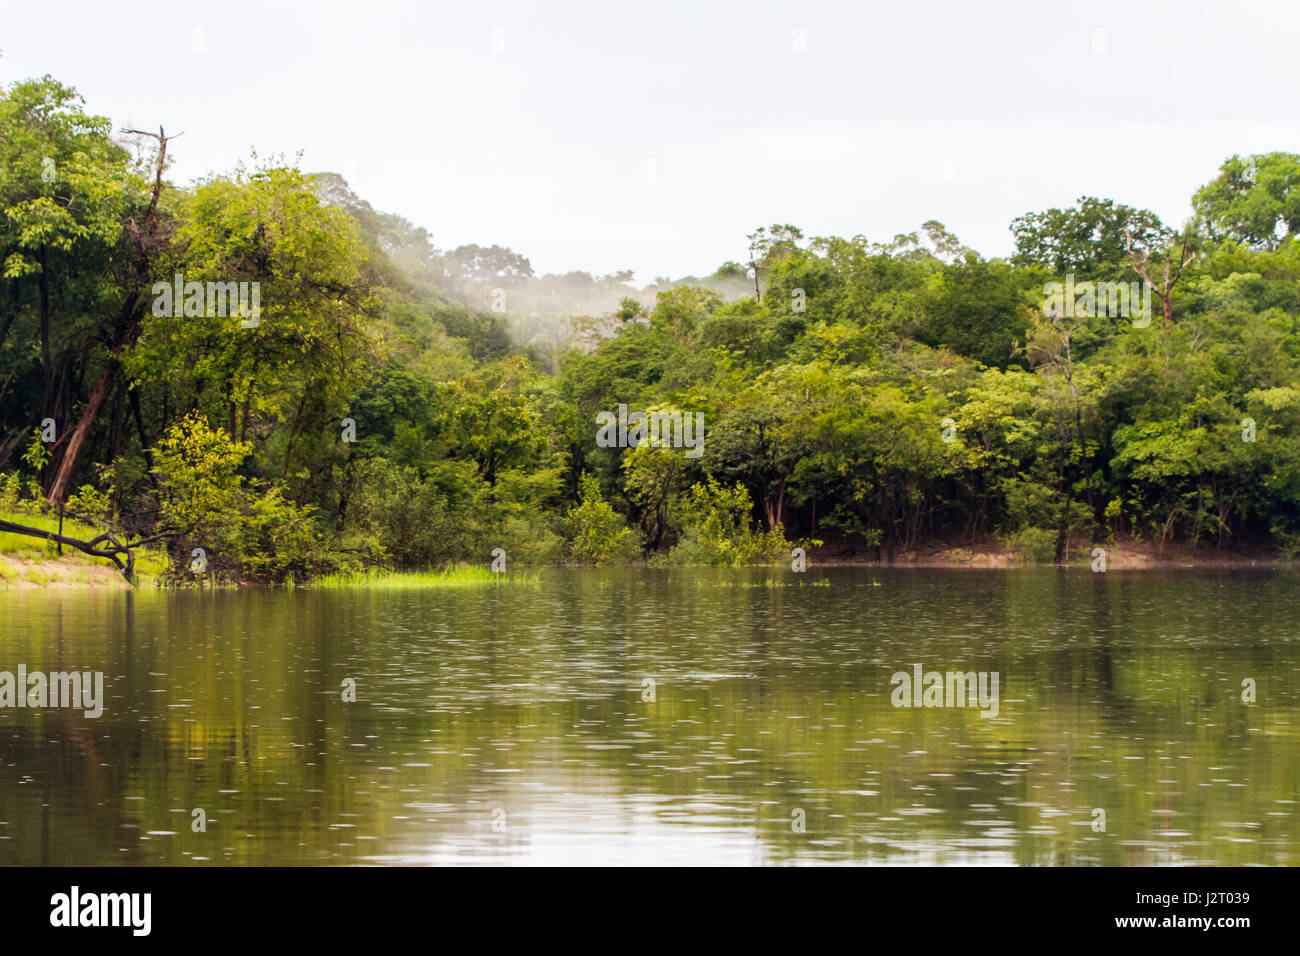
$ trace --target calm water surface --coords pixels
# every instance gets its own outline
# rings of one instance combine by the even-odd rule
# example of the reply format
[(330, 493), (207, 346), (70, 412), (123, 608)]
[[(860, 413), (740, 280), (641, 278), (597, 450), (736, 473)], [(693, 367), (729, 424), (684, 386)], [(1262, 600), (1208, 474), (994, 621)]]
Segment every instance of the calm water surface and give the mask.
[[(900, 864), (1300, 864), (1300, 723), (1300, 576), (1289, 572), (924, 571), (860, 569), (781, 571), (546, 571), (538, 585), (415, 591), (166, 592), (0, 591), (0, 670), (103, 670), (106, 702), (99, 720), (75, 710), (0, 709), (0, 864), (851, 863)], [(999, 672), (999, 714), (991, 719), (970, 708), (893, 708), (890, 675), (918, 663), (927, 669)], [(207, 832), (192, 831), (193, 809), (206, 811)], [(1256, 681), (1256, 702), (1242, 702), (1243, 679)], [(356, 703), (342, 700), (347, 678), (355, 681)], [(1094, 809), (1105, 810), (1105, 832), (1094, 831)]]

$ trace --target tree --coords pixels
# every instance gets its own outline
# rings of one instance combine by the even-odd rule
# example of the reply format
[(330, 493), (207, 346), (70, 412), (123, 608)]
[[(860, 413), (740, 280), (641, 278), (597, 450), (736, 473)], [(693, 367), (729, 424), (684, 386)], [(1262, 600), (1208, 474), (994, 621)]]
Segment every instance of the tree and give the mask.
[(1066, 209), (1053, 208), (1037, 213), (1028, 213), (1013, 220), (1011, 229), (1015, 237), (1016, 249), (1013, 261), (1016, 265), (1041, 267), (1056, 275), (1075, 274), (1095, 274), (1112, 271), (1127, 260), (1130, 241), (1142, 247), (1154, 247), (1168, 242), (1173, 235), (1153, 212), (1085, 195), (1078, 200), (1076, 208)]
[(486, 247), (471, 244), (458, 247), (445, 255), (447, 272), (454, 283), (468, 290), (477, 290), (485, 286), (510, 288), (518, 286), (533, 276), (533, 270), (528, 259), (504, 247), (497, 245)]
[[(125, 243), (125, 263), (120, 281), (120, 292), (114, 296), (117, 306), (110, 326), (104, 330), (110, 344), (97, 383), (91, 391), (78, 422), (69, 434), (48, 493), (51, 501), (60, 505), (65, 499), (83, 446), (117, 379), (129, 350), (139, 336), (147, 303), (146, 289), (149, 285), (153, 265), (169, 241), (170, 224), (160, 213), (160, 200), (164, 189), (163, 176), (168, 164), (167, 149), (169, 139), (161, 126), (156, 134), (131, 129), (124, 132), (155, 139), (157, 144), (152, 164), (153, 180), (146, 193), (149, 202), (142, 208), (127, 206), (122, 233)], [(138, 196), (141, 190), (137, 188), (131, 195)]]
[(1243, 159), (1235, 154), (1220, 167), (1220, 175), (1197, 191), (1193, 200), (1193, 206), (1212, 239), (1234, 239), (1256, 248), (1275, 250), (1283, 239), (1300, 234), (1300, 154), (1273, 152)]
[(527, 365), (515, 357), (494, 368), (489, 367), (463, 381), (445, 386), (442, 391), (443, 404), (447, 411), (443, 429), (452, 455), (474, 461), (483, 480), (491, 487), (503, 471), (536, 462), (547, 444), (541, 421), (520, 390)]
[[(130, 280), (131, 270), (124, 255), (123, 224), (140, 213), (140, 184), (127, 151), (112, 141), (109, 120), (83, 112), (81, 99), (73, 90), (47, 77), (18, 83), (0, 93), (0, 273), (5, 281), (0, 296), (0, 354), (18, 378), (20, 395), (14, 404), (6, 404), (3, 425), (10, 429), (9, 441), (0, 442), (0, 464), (34, 419), (54, 418), (59, 424), (58, 456), (65, 455), (67, 427), (73, 411), (77, 356), (98, 355), (104, 341), (112, 341), (124, 281)], [(28, 377), (29, 355), (39, 361), (39, 373)], [(29, 403), (28, 395), (39, 396), (39, 405)], [(6, 351), (12, 333), (16, 343)]]
[(969, 260), (961, 265), (946, 266), (934, 276), (921, 300), (923, 315), (916, 337), (928, 345), (948, 347), (985, 365), (1005, 368), (1014, 358), (1014, 342), (1023, 341), (1030, 322), (1021, 292), (1022, 284), (1011, 268), (1003, 264)]
[(769, 531), (783, 526), (788, 487), (802, 450), (801, 437), (793, 425), (801, 398), (794, 380), (774, 372), (765, 374), (759, 381), (732, 398), (734, 407), (725, 412), (716, 426), (709, 431), (710, 471), (724, 480), (741, 482), (761, 505)]
[[(152, 307), (146, 320), (146, 332), (130, 365), (133, 375), (165, 380), (225, 420), (230, 438), (241, 442), (272, 422), (288, 421), (288, 432), (278, 433), (274, 448), (281, 477), (289, 474), (297, 442), (305, 434), (318, 434), (344, 416), (347, 399), (367, 377), (376, 345), (370, 325), (375, 309), (367, 254), (354, 222), (341, 211), (322, 202), (309, 177), (292, 168), (268, 165), (205, 181), (183, 204), (168, 271), (205, 286), (256, 285), (260, 312), (253, 318), (241, 314), (232, 302), (205, 301), (203, 310)], [(174, 274), (162, 274), (158, 285), (166, 292)]]
[(1161, 279), (1159, 284), (1153, 283), (1150, 272), (1151, 250), (1135, 244), (1133, 237), (1126, 233), (1125, 243), (1132, 267), (1150, 288), (1154, 289), (1161, 301), (1165, 329), (1173, 327), (1172, 292), (1186, 268), (1197, 256), (1197, 250), (1188, 248), (1193, 236), (1185, 234), (1175, 254), (1173, 245), (1168, 246), (1163, 255)]
[(759, 227), (752, 233), (748, 235), (750, 257), (749, 266), (754, 278), (755, 298), (761, 301), (760, 274), (768, 269), (783, 256), (798, 248), (798, 243), (803, 237), (802, 231), (790, 224), (777, 224), (770, 227)]

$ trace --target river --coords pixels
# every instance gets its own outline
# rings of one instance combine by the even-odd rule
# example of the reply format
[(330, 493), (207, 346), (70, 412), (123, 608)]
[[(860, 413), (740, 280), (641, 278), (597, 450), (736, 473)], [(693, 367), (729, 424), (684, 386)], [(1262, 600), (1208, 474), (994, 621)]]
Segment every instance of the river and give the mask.
[[(804, 575), (782, 570), (545, 570), (537, 583), (424, 590), (0, 591), (0, 670), (103, 671), (105, 700), (98, 719), (73, 708), (0, 708), (0, 864), (90, 865), (538, 863), (753, 864), (805, 863), (1154, 865), (1300, 863), (1298, 723), (1300, 575), (1289, 571), (1171, 570), (1093, 574), (1086, 569), (954, 570), (811, 568)], [(997, 675), (998, 706), (897, 706), (896, 677), (915, 669)]]

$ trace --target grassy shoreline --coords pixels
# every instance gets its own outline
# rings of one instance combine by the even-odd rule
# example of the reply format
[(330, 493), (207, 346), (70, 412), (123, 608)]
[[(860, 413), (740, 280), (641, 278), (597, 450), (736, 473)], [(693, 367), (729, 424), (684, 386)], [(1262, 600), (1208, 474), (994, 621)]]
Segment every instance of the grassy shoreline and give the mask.
[[(111, 562), (64, 547), (61, 557), (52, 543), (26, 536), (0, 532), (0, 588), (131, 588)], [(1083, 541), (1072, 542), (1066, 567), (1089, 567), (1093, 546), (1107, 550), (1107, 571), (1164, 570), (1195, 568), (1249, 569), (1294, 568), (1296, 561), (1261, 550), (1239, 553), (1172, 543), (1162, 552), (1152, 542), (1127, 540), (1094, 545)], [(398, 571), (382, 569), (324, 575), (280, 586), (313, 589), (373, 588), (393, 590), (470, 587), (510, 584), (537, 585), (539, 578), (537, 569), (498, 574), (483, 566), (463, 565), (433, 570)], [(1026, 560), (1021, 553), (990, 540), (972, 546), (937, 546), (896, 553), (895, 568), (1004, 569), (1045, 565)], [(845, 548), (844, 541), (809, 551), (808, 567), (856, 567), (879, 569), (889, 566), (868, 551)], [(164, 550), (142, 549), (136, 553), (136, 588), (157, 588), (176, 586), (164, 582), (169, 560)], [(49, 531), (59, 530), (56, 516), (13, 515), (10, 519)], [(73, 519), (64, 519), (64, 534), (89, 540), (99, 531)], [(252, 582), (230, 582), (220, 588), (273, 587)], [(784, 567), (782, 561), (768, 567)]]
[(327, 574), (313, 578), (303, 586), (309, 589), (327, 590), (359, 587), (401, 590), (411, 589), (492, 586), (503, 584), (518, 584), (535, 585), (540, 582), (537, 572), (497, 573), (479, 566), (456, 566), (444, 569), (411, 571), (373, 570), (361, 572)]

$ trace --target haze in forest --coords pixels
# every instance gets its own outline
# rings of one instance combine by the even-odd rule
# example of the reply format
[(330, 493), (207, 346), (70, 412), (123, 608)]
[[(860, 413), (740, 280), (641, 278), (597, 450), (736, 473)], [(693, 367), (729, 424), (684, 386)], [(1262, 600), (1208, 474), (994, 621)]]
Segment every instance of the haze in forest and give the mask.
[[(146, 2), (128, 19), (111, 5), (80, 9), (51, 33), (51, 13), (39, 4), (10, 4), (0, 34), (0, 84), (48, 74), (77, 88), (97, 110), (121, 125), (184, 131), (174, 150), (176, 181), (226, 172), (251, 151), (301, 158), (302, 169), (337, 171), (378, 209), (401, 211), (442, 249), (500, 245), (528, 258), (538, 274), (634, 272), (639, 287), (661, 276), (707, 276), (726, 260), (742, 260), (754, 224), (796, 222), (809, 236), (858, 235), (883, 243), (934, 218), (988, 258), (1014, 251), (1007, 223), (1028, 211), (1070, 205), (1082, 195), (1108, 196), (1179, 225), (1191, 215), (1188, 198), (1225, 156), (1294, 149), (1298, 140), (1293, 105), (1296, 7), (1286, 2), (1148, 2), (958, 4), (748, 3), (611, 8), (590, 3), (422, 5), (320, 3), (303, 8), (233, 1), (198, 13)], [(155, 65), (138, 69), (126, 49)]]

